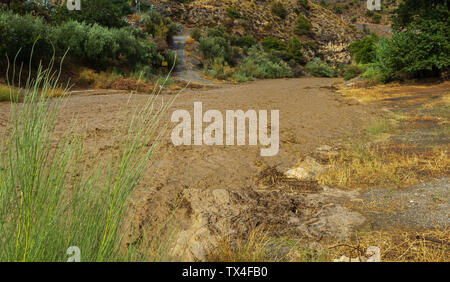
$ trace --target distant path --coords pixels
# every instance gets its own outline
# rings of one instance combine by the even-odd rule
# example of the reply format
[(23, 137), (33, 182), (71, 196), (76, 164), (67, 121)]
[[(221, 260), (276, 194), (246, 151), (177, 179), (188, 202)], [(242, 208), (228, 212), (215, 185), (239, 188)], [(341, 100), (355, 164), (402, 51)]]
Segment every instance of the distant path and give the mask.
[(199, 76), (197, 72), (188, 66), (186, 62), (185, 51), (185, 44), (187, 35), (178, 35), (173, 37), (175, 51), (176, 51), (178, 62), (174, 73), (175, 77), (179, 78), (183, 80), (205, 84), (212, 84), (212, 82), (205, 79)]

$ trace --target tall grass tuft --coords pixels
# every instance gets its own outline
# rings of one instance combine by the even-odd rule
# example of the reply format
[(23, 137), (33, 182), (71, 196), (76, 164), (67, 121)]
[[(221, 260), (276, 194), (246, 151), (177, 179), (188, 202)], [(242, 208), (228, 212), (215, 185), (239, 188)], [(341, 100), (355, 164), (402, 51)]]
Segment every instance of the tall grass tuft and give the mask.
[(23, 91), (23, 104), (11, 103), (10, 121), (1, 140), (0, 153), (0, 261), (67, 261), (68, 257), (66, 251), (71, 246), (77, 246), (81, 252), (81, 261), (105, 261), (156, 260), (145, 255), (136, 255), (137, 246), (129, 247), (124, 240), (128, 230), (132, 229), (125, 220), (129, 213), (129, 200), (144, 173), (152, 162), (152, 157), (166, 128), (162, 122), (162, 118), (173, 100), (163, 103), (157, 98), (160, 91), (153, 94), (143, 106), (134, 109), (130, 119), (124, 122), (117, 135), (118, 151), (111, 154), (109, 161), (98, 160), (94, 168), (88, 169), (83, 162), (83, 138), (72, 133), (59, 136), (55, 131), (60, 111), (66, 100), (63, 95), (52, 95), (56, 91), (60, 91), (57, 86), (59, 72), (53, 72), (53, 59), (47, 70), (40, 65), (34, 78), (29, 77)]

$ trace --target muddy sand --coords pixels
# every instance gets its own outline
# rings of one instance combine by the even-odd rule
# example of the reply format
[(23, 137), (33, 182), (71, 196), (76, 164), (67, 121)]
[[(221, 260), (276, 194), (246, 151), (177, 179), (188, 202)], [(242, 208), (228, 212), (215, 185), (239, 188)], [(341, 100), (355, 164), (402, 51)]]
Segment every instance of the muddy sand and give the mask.
[[(201, 258), (204, 241), (210, 240), (214, 231), (223, 230), (225, 226), (234, 232), (243, 234), (250, 229), (261, 224), (269, 225), (279, 234), (289, 233), (300, 236), (319, 237), (328, 235), (338, 237), (348, 236), (352, 228), (365, 222), (362, 216), (346, 209), (338, 203), (342, 200), (352, 200), (355, 196), (350, 192), (339, 191), (328, 188), (324, 189), (313, 183), (294, 183), (285, 181), (282, 174), (319, 146), (326, 145), (332, 146), (342, 137), (357, 136), (368, 122), (377, 115), (378, 110), (372, 106), (360, 104), (333, 92), (331, 86), (339, 79), (310, 78), (266, 80), (237, 85), (222, 85), (214, 89), (186, 90), (178, 96), (167, 116), (167, 122), (174, 109), (185, 109), (192, 113), (194, 102), (203, 102), (203, 113), (209, 109), (220, 110), (223, 114), (227, 110), (279, 110), (280, 144), (278, 156), (261, 158), (259, 146), (174, 146), (168, 136), (163, 142), (153, 168), (144, 178), (133, 200), (134, 204), (139, 207), (140, 225), (164, 220), (172, 211), (175, 202), (182, 203), (179, 209), (179, 219), (183, 226), (178, 241), (179, 245), (188, 244), (190, 249), (188, 259)], [(68, 97), (58, 125), (58, 131), (62, 132), (68, 129), (74, 116), (77, 121), (77, 129), (87, 134), (87, 153), (97, 154), (114, 147), (113, 136), (124, 120), (129, 117), (130, 106), (126, 107), (129, 95), (105, 91), (88, 91), (74, 94)], [(0, 103), (0, 121), (3, 128), (8, 119), (9, 103)], [(142, 105), (149, 95), (135, 95), (131, 100), (133, 106)], [(162, 99), (170, 99), (174, 94), (163, 94)]]

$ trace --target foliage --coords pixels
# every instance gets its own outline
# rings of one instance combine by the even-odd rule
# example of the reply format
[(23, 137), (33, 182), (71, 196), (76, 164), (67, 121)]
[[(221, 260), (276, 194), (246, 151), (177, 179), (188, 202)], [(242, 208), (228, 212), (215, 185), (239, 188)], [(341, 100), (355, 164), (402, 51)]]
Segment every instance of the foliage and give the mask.
[(266, 52), (268, 52), (272, 50), (281, 51), (285, 51), (286, 49), (286, 45), (282, 40), (275, 38), (271, 37), (267, 37), (262, 40), (261, 44)]
[(370, 64), (362, 75), (363, 78), (368, 80), (374, 83), (379, 83), (384, 82), (386, 81), (386, 77), (383, 71), (379, 65), (375, 64)]
[(335, 71), (325, 62), (324, 62), (318, 58), (314, 58), (313, 60), (307, 63), (305, 67), (308, 72), (313, 75), (319, 77), (334, 77), (335, 75)]
[(200, 38), (199, 48), (205, 58), (211, 63), (217, 58), (222, 58), (226, 61), (231, 61), (232, 50), (230, 42), (226, 39), (222, 37), (218, 37), (214, 36), (215, 37), (204, 37)]
[(283, 3), (279, 1), (276, 1), (271, 4), (271, 10), (272, 14), (282, 19), (285, 19), (288, 14), (288, 12)]
[(270, 37), (265, 38), (261, 43), (265, 51), (286, 61), (293, 61), (297, 63), (303, 63), (304, 60), (303, 55), (303, 47), (300, 41), (296, 36), (292, 36), (288, 41), (286, 45), (282, 40)]
[(196, 27), (193, 29), (192, 30), (190, 34), (190, 37), (197, 41), (199, 41), (202, 36), (202, 33), (200, 28)]
[(228, 7), (226, 10), (227, 14), (230, 18), (237, 19), (241, 17), (241, 15), (239, 11), (232, 7)]
[(376, 13), (375, 13), (372, 18), (372, 23), (378, 24), (380, 23), (382, 18), (380, 14)]
[(310, 8), (309, 0), (298, 0), (297, 3), (298, 1), (298, 5), (299, 5), (303, 8), (307, 10), (311, 9)]
[[(127, 66), (133, 68), (146, 65), (159, 66), (164, 58), (156, 51), (156, 44), (151, 40), (138, 38), (139, 34), (131, 27), (117, 28), (108, 28), (95, 24), (80, 23), (75, 21), (68, 21), (56, 26), (45, 25), (41, 18), (34, 18), (28, 15), (22, 16), (6, 12), (0, 12), (0, 50), (1, 54), (6, 54), (10, 59), (14, 58), (19, 50), (22, 50), (17, 57), (17, 62), (29, 63), (31, 51), (34, 45), (33, 58), (44, 60), (48, 59), (54, 54), (60, 58), (68, 51), (67, 58), (86, 63), (98, 69), (104, 68), (112, 63)], [(32, 63), (39, 63), (36, 59)]]
[(405, 0), (401, 1), (398, 7), (394, 12), (393, 22), (393, 26), (395, 30), (400, 31), (405, 28), (416, 20), (416, 19), (433, 20), (441, 22), (448, 22), (449, 16), (449, 0)]
[(272, 78), (291, 77), (292, 73), (288, 65), (284, 61), (277, 57), (266, 53), (261, 51), (255, 46), (249, 49), (249, 56), (245, 57), (241, 65), (239, 65), (238, 72), (246, 77), (253, 79), (254, 78)]
[(375, 62), (376, 56), (376, 45), (379, 40), (379, 37), (375, 34), (373, 34), (369, 36), (365, 36), (362, 40), (356, 41), (351, 43), (350, 47), (350, 51), (354, 57), (354, 58), (357, 63), (366, 64)]
[(288, 59), (291, 60), (295, 61), (297, 63), (303, 63), (304, 61), (303, 47), (301, 42), (300, 41), (296, 36), (292, 36), (288, 41), (287, 45), (287, 49)]
[[(153, 161), (152, 157), (159, 144), (161, 133), (161, 122), (168, 106), (160, 107), (153, 106), (156, 100), (152, 97), (137, 109), (132, 111), (130, 119), (124, 122), (113, 142), (119, 146), (110, 157), (90, 158), (91, 169), (87, 170), (83, 147), (83, 138), (76, 135), (71, 131), (61, 134), (55, 130), (63, 104), (62, 98), (53, 98), (58, 83), (54, 76), (51, 62), (48, 70), (38, 66), (37, 75), (27, 81), (24, 91), (24, 101), (20, 105), (10, 104), (10, 121), (2, 135), (0, 147), (0, 238), (2, 244), (0, 251), (0, 261), (31, 262), (56, 261), (61, 262), (68, 261), (68, 247), (76, 246), (81, 250), (80, 259), (85, 262), (98, 261), (158, 260), (168, 249), (159, 243), (153, 244), (144, 243), (147, 239), (129, 245), (125, 244), (128, 238), (133, 240), (144, 235), (138, 233), (133, 225), (134, 218), (126, 216), (134, 213), (130, 208), (130, 198), (149, 166)], [(159, 253), (151, 254), (151, 247), (156, 247)], [(124, 236), (124, 232), (129, 233), (130, 237)]]
[(256, 45), (257, 43), (256, 39), (251, 35), (245, 35), (236, 39), (236, 45), (242, 48), (246, 47), (249, 48), (252, 46)]
[(170, 18), (162, 16), (159, 12), (155, 11), (150, 11), (143, 17), (144, 21), (144, 28), (147, 33), (152, 35), (155, 39), (157, 37), (165, 39), (169, 43), (171, 43), (175, 34), (176, 34), (178, 29), (176, 23), (172, 22)]
[(65, 5), (58, 10), (58, 21), (61, 22), (68, 20), (75, 20), (79, 22), (84, 22), (92, 24), (98, 24), (107, 27), (115, 27), (117, 28), (125, 26), (126, 24), (123, 18), (127, 14), (131, 12), (127, 0), (81, 0), (81, 5), (82, 9), (79, 11), (69, 11), (65, 6)]
[(310, 35), (311, 33), (312, 26), (309, 20), (303, 15), (299, 15), (296, 22), (294, 29), (295, 34), (300, 35), (298, 36), (305, 35)]
[(344, 80), (349, 80), (356, 77), (361, 74), (365, 71), (365, 68), (358, 65), (349, 65), (344, 68)]
[(450, 27), (448, 23), (435, 20), (418, 20), (408, 26), (405, 31), (394, 33), (391, 39), (384, 39), (378, 47), (378, 61), (387, 79), (391, 79), (400, 78), (404, 75), (415, 77), (437, 76), (439, 72), (450, 66)]

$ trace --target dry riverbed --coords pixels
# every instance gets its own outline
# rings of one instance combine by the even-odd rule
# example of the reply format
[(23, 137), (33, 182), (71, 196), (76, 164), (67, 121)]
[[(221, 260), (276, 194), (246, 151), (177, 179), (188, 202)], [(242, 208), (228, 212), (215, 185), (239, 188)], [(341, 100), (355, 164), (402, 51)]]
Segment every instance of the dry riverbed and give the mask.
[[(423, 107), (423, 115), (435, 117), (437, 121), (420, 123), (422, 127), (413, 127), (405, 123), (414, 120), (409, 116), (416, 108), (397, 110), (404, 102), (360, 99), (358, 89), (348, 88), (338, 94), (333, 84), (340, 82), (336, 79), (309, 78), (258, 81), (237, 85), (225, 85), (212, 89), (188, 89), (178, 96), (168, 113), (166, 122), (170, 124), (170, 115), (174, 110), (185, 109), (193, 115), (194, 102), (202, 102), (204, 112), (211, 109), (224, 113), (228, 110), (280, 110), (280, 144), (278, 156), (261, 158), (259, 146), (174, 146), (168, 136), (163, 141), (154, 163), (131, 200), (136, 212), (131, 220), (142, 234), (130, 236), (129, 241), (134, 241), (136, 236), (149, 239), (154, 234), (155, 226), (161, 226), (170, 219), (170, 227), (161, 231), (176, 230), (170, 238), (174, 248), (169, 259), (188, 260), (307, 260), (328, 260), (341, 254), (359, 255), (364, 251), (360, 245), (357, 254), (353, 245), (358, 232), (384, 232), (391, 227), (406, 230), (429, 230), (433, 219), (439, 221), (440, 231), (448, 227), (448, 150), (448, 101), (443, 98), (448, 92), (448, 84), (431, 86), (420, 91), (422, 106), (439, 101), (431, 110)], [(428, 169), (424, 175), (413, 174), (418, 183), (425, 179), (431, 183), (398, 190), (398, 183), (388, 183), (389, 177), (376, 183), (359, 183), (350, 177), (353, 170), (343, 171), (336, 169), (337, 165), (348, 168), (348, 159), (341, 158), (350, 144), (359, 139), (365, 144), (383, 144), (392, 142), (420, 147), (426, 143), (421, 138), (412, 140), (410, 136), (423, 136), (443, 157), (436, 162), (436, 155), (431, 155), (431, 160), (444, 167), (438, 170)], [(95, 155), (107, 155), (114, 152), (116, 145), (112, 140), (123, 121), (129, 117), (130, 110), (143, 104), (149, 96), (140, 94), (132, 96), (106, 91), (77, 92), (67, 98), (58, 126), (58, 133), (68, 131), (75, 117), (76, 123), (74, 130), (86, 137), (86, 163)], [(397, 124), (396, 131), (369, 128), (375, 123), (386, 118)], [(0, 121), (3, 128), (8, 120), (9, 104), (0, 103)], [(239, 246), (253, 246), (238, 257), (223, 255), (227, 252), (236, 254)], [(405, 209), (385, 208), (389, 201), (406, 204)], [(174, 94), (163, 94), (158, 101), (172, 99)], [(348, 182), (337, 182), (337, 175), (348, 177)], [(446, 249), (440, 259), (448, 261), (448, 249)], [(410, 133), (411, 128), (425, 133), (420, 135)], [(253, 252), (258, 248), (262, 251), (256, 256)], [(345, 241), (344, 245), (327, 249)], [(394, 254), (385, 259), (396, 260)], [(427, 190), (427, 185), (434, 189)]]

